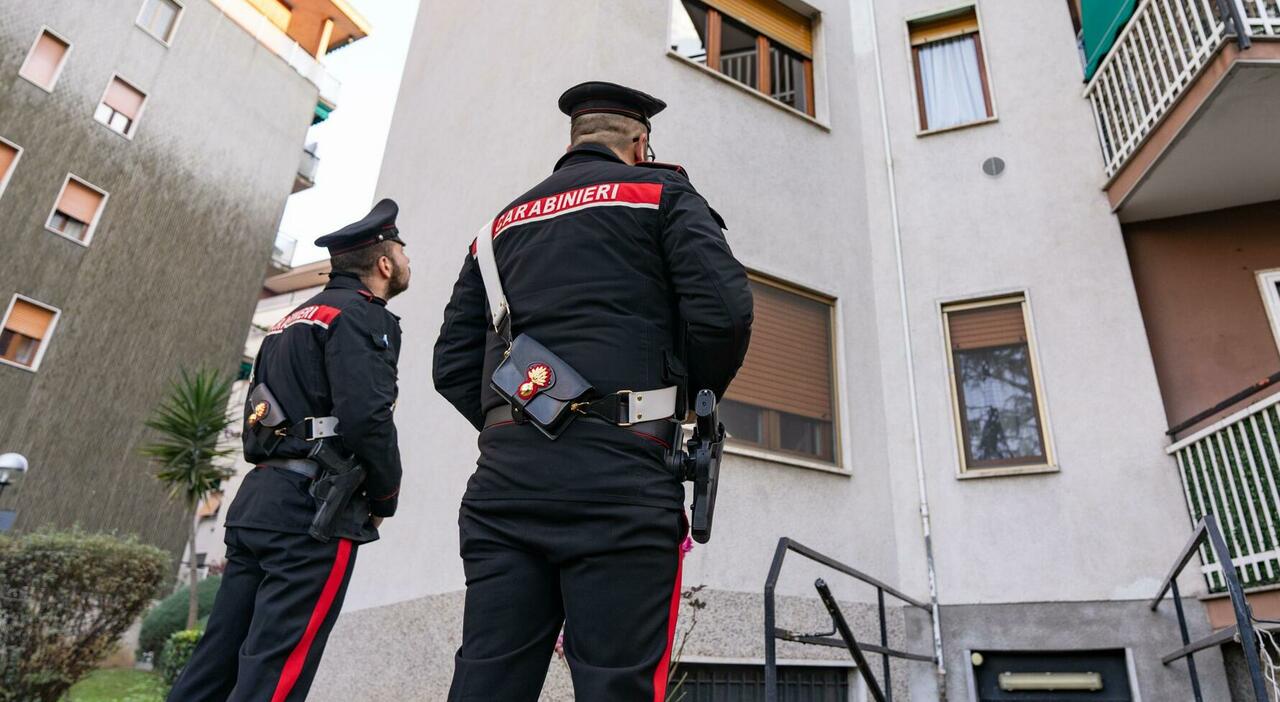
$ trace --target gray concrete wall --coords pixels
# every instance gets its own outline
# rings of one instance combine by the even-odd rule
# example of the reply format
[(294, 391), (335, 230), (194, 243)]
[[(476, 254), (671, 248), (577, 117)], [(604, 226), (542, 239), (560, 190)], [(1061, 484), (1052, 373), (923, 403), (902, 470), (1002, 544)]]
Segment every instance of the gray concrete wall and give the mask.
[[(13, 0), (0, 12), (0, 135), (25, 149), (0, 203), (0, 302), (20, 293), (59, 308), (63, 312), (38, 373), (0, 365), (0, 451), (19, 451), (29, 457), (33, 470), (0, 501), (0, 508), (19, 510), (18, 529), (50, 524), (132, 532), (175, 553), (186, 540), (185, 521), (136, 450), (147, 439), (142, 423), (179, 367), (206, 364), (231, 373), (235, 367), (317, 97), (315, 87), (204, 0), (189, 0), (170, 48), (133, 25), (141, 3), (134, 0), (84, 3)], [(75, 173), (111, 193), (91, 243), (84, 248), (43, 228), (67, 172)], [(93, 114), (112, 74), (119, 73), (149, 95), (132, 141), (95, 122)], [(18, 70), (43, 24), (72, 42), (71, 52), (52, 95), (19, 77)]]
[[(966, 651), (1061, 651), (1099, 649), (1128, 649), (1140, 699), (1150, 702), (1193, 699), (1185, 662), (1161, 665), (1160, 658), (1182, 646), (1173, 604), (1167, 600), (1157, 612), (1151, 612), (1146, 601), (1132, 600), (1100, 602), (993, 604), (943, 607), (942, 618), (947, 668), (947, 699), (952, 702), (970, 702), (968, 683), (972, 666)], [(1211, 648), (1195, 656), (1205, 700), (1230, 700), (1222, 653), (1218, 648)], [(1211, 633), (1202, 606), (1192, 597), (1183, 601), (1193, 639)], [(921, 643), (927, 641), (926, 631), (909, 628)]]

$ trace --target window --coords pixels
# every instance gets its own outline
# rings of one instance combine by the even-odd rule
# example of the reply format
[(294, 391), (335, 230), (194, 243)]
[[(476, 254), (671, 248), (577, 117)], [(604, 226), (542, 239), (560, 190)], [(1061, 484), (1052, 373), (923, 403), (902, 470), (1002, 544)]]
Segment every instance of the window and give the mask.
[(15, 295), (10, 302), (0, 329), (0, 361), (32, 370), (36, 369), (44, 352), (59, 314), (57, 310), (24, 297)]
[(71, 45), (46, 27), (37, 38), (19, 71), (19, 75), (45, 90), (51, 92), (62, 69)]
[[(754, 665), (695, 663), (679, 663), (676, 678), (682, 678), (681, 697), (684, 702), (718, 702), (722, 700), (731, 700), (743, 702), (765, 702), (764, 665)], [(779, 698), (791, 702), (846, 702), (856, 697), (851, 694), (853, 671), (848, 668), (833, 666), (784, 666), (778, 666)]]
[(114, 131), (126, 137), (131, 138), (141, 114), (146, 98), (145, 94), (117, 76), (113, 76), (95, 113), (95, 119)]
[(170, 44), (180, 16), (182, 12), (182, 5), (174, 0), (144, 0), (136, 24), (166, 45)]
[(726, 394), (720, 412), (731, 439), (738, 444), (834, 464), (836, 453), (832, 325), (833, 304), (831, 300), (753, 276), (751, 284), (755, 302), (752, 342), (742, 368)]
[(85, 245), (89, 243), (108, 194), (74, 175), (68, 175), (54, 208), (46, 225), (47, 229)]
[(1257, 276), (1270, 323), (1278, 348), (1280, 348), (1280, 269), (1258, 271)]
[(1048, 467), (1052, 464), (1046, 438), (1043, 407), (1033, 351), (1025, 323), (1025, 298), (1018, 296), (983, 301), (943, 306), (954, 406), (960, 431), (962, 472), (1005, 468)]
[(962, 10), (909, 23), (919, 118), (921, 131), (938, 130), (983, 121), (994, 115), (976, 13), (971, 6)]
[(772, 0), (672, 0), (671, 51), (715, 70), (786, 105), (811, 116), (815, 114), (812, 63), (813, 41), (812, 19)]
[(15, 168), (22, 151), (20, 147), (0, 137), (0, 195), (2, 195)]

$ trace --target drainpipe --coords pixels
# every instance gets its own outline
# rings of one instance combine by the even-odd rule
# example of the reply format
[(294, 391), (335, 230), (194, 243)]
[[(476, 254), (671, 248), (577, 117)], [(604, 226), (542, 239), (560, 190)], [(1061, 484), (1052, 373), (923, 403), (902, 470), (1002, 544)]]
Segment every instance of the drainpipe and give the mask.
[(934, 647), (940, 699), (946, 698), (945, 675), (937, 584), (931, 537), (931, 522), (924, 467), (922, 444), (920, 438), (920, 423), (913, 360), (913, 348), (910, 327), (902, 248), (902, 242), (889, 128), (875, 9), (875, 0), (867, 0), (870, 17), (871, 31), (888, 187), (902, 324), (909, 403), (911, 415), (916, 471), (919, 495), (919, 510), (923, 534), (932, 613)]

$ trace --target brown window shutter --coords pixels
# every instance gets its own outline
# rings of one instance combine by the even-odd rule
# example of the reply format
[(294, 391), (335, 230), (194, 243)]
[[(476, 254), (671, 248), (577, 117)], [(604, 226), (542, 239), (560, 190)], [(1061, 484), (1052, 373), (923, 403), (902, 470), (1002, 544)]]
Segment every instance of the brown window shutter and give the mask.
[(21, 300), (15, 300), (14, 305), (4, 325), (4, 329), (39, 340), (43, 340), (54, 317), (54, 312)]
[(832, 420), (831, 306), (827, 303), (761, 283), (752, 281), (755, 304), (751, 343), (743, 366), (726, 394), (727, 399), (820, 420)]
[(972, 8), (960, 13), (941, 18), (910, 22), (910, 29), (911, 46), (918, 46), (978, 32), (979, 28), (976, 16)]
[(1026, 343), (1026, 334), (1021, 301), (1012, 303), (951, 312), (947, 313), (951, 346), (952, 350), (966, 350)]
[(47, 32), (43, 32), (29, 55), (20, 70), (20, 74), (39, 85), (47, 88), (52, 85), (58, 69), (68, 49), (69, 45)]
[(813, 55), (813, 35), (811, 19), (774, 0), (705, 0), (708, 5), (766, 35), (771, 39), (800, 53), (810, 59)]
[(17, 149), (4, 143), (0, 142), (0, 181), (3, 181), (13, 163), (17, 156)]
[(103, 198), (102, 194), (73, 179), (69, 179), (59, 200), (57, 209), (62, 212), (85, 223), (92, 223)]
[(118, 78), (114, 78), (109, 86), (103, 102), (118, 112), (122, 113), (130, 119), (135, 120), (138, 116), (145, 98), (144, 94)]

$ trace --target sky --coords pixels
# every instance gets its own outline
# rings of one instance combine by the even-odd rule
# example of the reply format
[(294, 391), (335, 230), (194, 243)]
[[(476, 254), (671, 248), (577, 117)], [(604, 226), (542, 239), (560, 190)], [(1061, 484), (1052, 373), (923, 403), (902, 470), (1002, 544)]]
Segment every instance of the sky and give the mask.
[(311, 243), (320, 236), (362, 218), (371, 208), (396, 98), (420, 0), (350, 0), (350, 4), (365, 17), (372, 29), (367, 37), (327, 55), (325, 61), (328, 71), (343, 84), (337, 100), (337, 107), (328, 120), (311, 128), (306, 143), (316, 142), (320, 162), (315, 186), (289, 197), (279, 231), (298, 241), (292, 264), (300, 265), (328, 257), (326, 252)]

